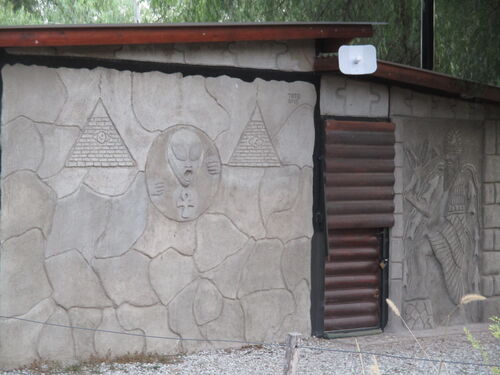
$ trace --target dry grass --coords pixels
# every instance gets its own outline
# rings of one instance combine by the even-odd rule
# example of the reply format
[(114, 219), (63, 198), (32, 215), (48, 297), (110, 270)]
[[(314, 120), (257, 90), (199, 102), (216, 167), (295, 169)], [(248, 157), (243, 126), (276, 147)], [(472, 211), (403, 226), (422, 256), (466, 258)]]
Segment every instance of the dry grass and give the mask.
[(135, 363), (144, 364), (150, 364), (157, 365), (159, 369), (161, 365), (172, 364), (182, 362), (182, 355), (163, 355), (151, 353), (129, 353), (122, 356), (113, 357), (109, 355), (103, 357), (93, 356), (84, 361), (69, 365), (65, 365), (56, 361), (35, 360), (30, 365), (20, 368), (21, 371), (28, 371), (35, 374), (50, 374), (71, 373), (75, 374), (86, 373), (100, 373), (99, 366), (106, 365), (113, 369), (118, 365)]

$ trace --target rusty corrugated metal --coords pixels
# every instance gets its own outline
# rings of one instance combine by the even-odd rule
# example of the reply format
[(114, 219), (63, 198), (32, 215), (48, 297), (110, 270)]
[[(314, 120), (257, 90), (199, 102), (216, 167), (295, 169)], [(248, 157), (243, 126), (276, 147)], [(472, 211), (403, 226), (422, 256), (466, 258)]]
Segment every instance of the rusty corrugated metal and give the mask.
[(382, 123), (335, 121), (327, 121), (326, 128), (325, 175), (325, 195), (328, 233), (329, 255), (325, 262), (325, 295), (324, 328), (326, 332), (332, 331), (379, 327), (381, 319), (381, 270), (379, 264), (381, 256), (380, 228), (392, 227), (394, 220), (393, 216), (394, 154), (394, 123)]
[(343, 230), (329, 230), (329, 255), (325, 263), (325, 306), (324, 321), (325, 331), (344, 330), (348, 329), (377, 327), (380, 319), (380, 275), (379, 262), (380, 244), (376, 229), (360, 230), (347, 229)]

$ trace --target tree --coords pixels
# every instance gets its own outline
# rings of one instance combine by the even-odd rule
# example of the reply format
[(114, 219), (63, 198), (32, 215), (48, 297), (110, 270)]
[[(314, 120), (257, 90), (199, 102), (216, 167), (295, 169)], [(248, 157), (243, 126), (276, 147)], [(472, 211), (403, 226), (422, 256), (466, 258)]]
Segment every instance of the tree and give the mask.
[[(421, 0), (212, 0), (5, 0), (0, 0), (0, 7), (4, 10), (0, 15), (0, 24), (32, 24), (63, 23), (74, 24), (97, 23), (134, 23), (134, 1), (140, 4), (143, 22), (278, 22), (295, 21), (386, 22), (386, 25), (375, 26), (374, 38), (356, 40), (355, 43), (370, 43), (376, 45), (379, 59), (415, 66), (420, 65), (420, 14)], [(459, 7), (456, 0), (436, 0), (436, 21), (435, 70), (465, 79), (500, 85), (500, 0), (462, 0)]]

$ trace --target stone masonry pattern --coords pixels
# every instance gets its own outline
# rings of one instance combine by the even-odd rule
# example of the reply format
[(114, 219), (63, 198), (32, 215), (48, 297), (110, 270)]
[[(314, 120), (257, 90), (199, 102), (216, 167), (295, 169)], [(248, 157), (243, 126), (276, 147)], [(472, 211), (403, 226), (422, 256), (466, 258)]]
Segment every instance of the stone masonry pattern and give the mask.
[(495, 311), (494, 306), (500, 307), (500, 120), (490, 119), (485, 122), (484, 143), (484, 161), (483, 184), (483, 247), (484, 251), (482, 261), (482, 293), (495, 302), (486, 312), (487, 315), (492, 315)]
[[(94, 356), (117, 356), (133, 352), (178, 353), (236, 344), (151, 339), (143, 335), (207, 339), (225, 339), (247, 341), (279, 341), (291, 330), (310, 335), (310, 259), (312, 228), (312, 189), (314, 133), (313, 113), (317, 95), (310, 83), (255, 80), (251, 83), (224, 76), (213, 78), (177, 74), (139, 73), (99, 68), (91, 70), (8, 65), (3, 68), (1, 201), (0, 314), (65, 325), (138, 334), (126, 337), (106, 333), (39, 325), (15, 320), (0, 319), (0, 369), (15, 368), (41, 358), (69, 363)], [(169, 172), (183, 199), (204, 208), (183, 220), (172, 220), (151, 201), (152, 186), (164, 195), (170, 186), (151, 185), (148, 166), (153, 143), (177, 127), (188, 131), (191, 138), (188, 159), (206, 169), (203, 179), (211, 182), (212, 194), (203, 193), (202, 178), (183, 181), (195, 167), (186, 167), (186, 174)], [(98, 165), (98, 160), (84, 167), (73, 164), (72, 153), (88, 126), (94, 126), (92, 117), (105, 117), (107, 134), (93, 134), (97, 143), (106, 145), (112, 124), (130, 155), (127, 166)], [(262, 120), (276, 154), (273, 167), (231, 166), (229, 161), (256, 107), (260, 108)], [(170, 158), (171, 150), (179, 162), (187, 158), (177, 144), (154, 157)], [(173, 161), (169, 159), (165, 168), (173, 168)], [(296, 100), (289, 102), (290, 92)]]

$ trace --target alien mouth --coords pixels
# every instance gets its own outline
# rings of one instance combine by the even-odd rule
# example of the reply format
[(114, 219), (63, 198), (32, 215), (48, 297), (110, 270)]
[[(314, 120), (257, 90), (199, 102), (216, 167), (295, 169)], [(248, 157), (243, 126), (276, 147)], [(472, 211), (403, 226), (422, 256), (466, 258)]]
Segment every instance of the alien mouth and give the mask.
[(190, 178), (191, 177), (193, 173), (192, 170), (186, 170), (184, 173), (184, 177), (186, 178)]

